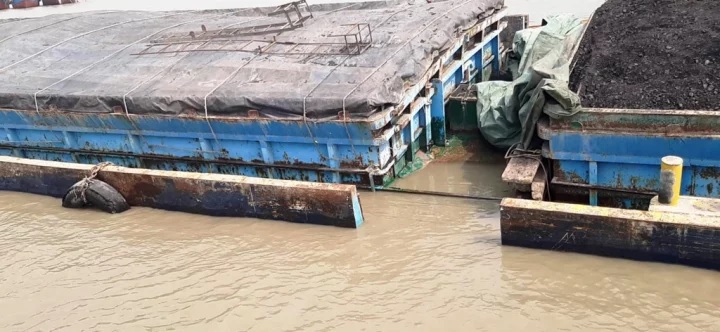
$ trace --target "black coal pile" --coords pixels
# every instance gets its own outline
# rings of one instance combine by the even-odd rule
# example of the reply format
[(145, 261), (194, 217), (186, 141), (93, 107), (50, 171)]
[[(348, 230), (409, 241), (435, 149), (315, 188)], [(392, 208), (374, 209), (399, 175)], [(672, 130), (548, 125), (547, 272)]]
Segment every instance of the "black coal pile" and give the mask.
[(572, 73), (570, 83), (574, 91), (580, 91), (583, 107), (608, 108), (711, 110), (720, 110), (720, 0), (608, 0), (595, 14), (587, 30), (576, 55), (577, 62)]

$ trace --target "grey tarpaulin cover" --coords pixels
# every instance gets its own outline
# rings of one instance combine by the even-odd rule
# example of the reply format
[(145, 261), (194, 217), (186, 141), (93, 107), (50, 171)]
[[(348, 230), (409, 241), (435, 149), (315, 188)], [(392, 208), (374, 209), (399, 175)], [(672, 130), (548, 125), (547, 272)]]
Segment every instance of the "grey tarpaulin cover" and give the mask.
[(560, 15), (546, 18), (547, 24), (541, 27), (523, 30), (516, 33), (513, 44), (514, 52), (521, 55), (517, 70), (518, 76), (512, 82), (500, 81), (484, 82), (477, 84), (477, 95), (478, 125), (483, 136), (492, 144), (501, 148), (508, 148), (520, 142), (520, 147), (528, 149), (533, 137), (537, 121), (543, 113), (553, 117), (569, 116), (580, 111), (580, 98), (568, 88), (570, 62), (573, 50), (582, 35), (584, 25), (581, 19), (572, 16)]
[[(272, 54), (247, 51), (210, 51), (137, 55), (152, 41), (169, 36), (189, 36), (190, 32), (199, 33), (203, 24), (207, 30), (238, 28), (286, 22), (285, 15), (268, 17), (269, 8), (215, 11), (154, 12), (98, 12), (64, 15), (2, 23), (0, 38), (0, 108), (35, 110), (55, 109), (80, 112), (110, 112), (115, 107), (127, 105), (127, 112), (135, 114), (204, 114), (206, 107), (210, 115), (241, 116), (251, 109), (258, 110), (263, 117), (290, 119), (302, 118), (303, 114), (315, 119), (334, 119), (342, 111), (355, 118), (369, 117), (381, 107), (401, 103), (405, 88), (417, 83), (435, 60), (434, 56), (455, 41), (457, 31), (471, 26), (503, 6), (504, 0), (452, 0), (433, 2), (405, 0), (311, 6), (314, 16), (297, 29), (282, 32), (273, 39), (271, 35), (258, 35), (241, 38), (245, 50), (272, 45)], [(343, 40), (329, 35), (347, 32), (348, 28), (342, 24), (368, 23), (372, 30), (373, 46), (360, 55), (298, 54), (297, 42), (310, 54), (314, 50), (307, 43), (339, 43)]]

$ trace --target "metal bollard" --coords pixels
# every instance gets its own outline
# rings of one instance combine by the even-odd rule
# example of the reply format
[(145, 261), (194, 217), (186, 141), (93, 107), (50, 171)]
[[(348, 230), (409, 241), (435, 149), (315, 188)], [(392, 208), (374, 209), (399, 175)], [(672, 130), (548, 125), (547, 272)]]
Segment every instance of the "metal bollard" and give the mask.
[(680, 198), (680, 193), (682, 177), (683, 159), (676, 156), (667, 156), (662, 158), (661, 163), (660, 189), (658, 199), (659, 203), (673, 206), (677, 206)]

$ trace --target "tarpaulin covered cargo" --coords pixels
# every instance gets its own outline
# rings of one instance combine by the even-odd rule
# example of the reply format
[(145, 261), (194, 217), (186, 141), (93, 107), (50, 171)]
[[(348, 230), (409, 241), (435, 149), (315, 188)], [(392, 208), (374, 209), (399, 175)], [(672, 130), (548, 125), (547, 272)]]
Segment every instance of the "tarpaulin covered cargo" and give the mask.
[(393, 1), (315, 6), (295, 12), (295, 8), (290, 8), (291, 19), (272, 9), (252, 9), (212, 11), (156, 12), (97, 12), (30, 19), (3, 24), (5, 38), (0, 41), (0, 108), (24, 110), (55, 110), (73, 112), (111, 112), (120, 109), (129, 114), (190, 114), (242, 116), (255, 109), (261, 117), (284, 119), (336, 119), (340, 113), (353, 118), (367, 118), (383, 107), (400, 103), (406, 87), (417, 83), (443, 49), (453, 42), (457, 32), (502, 7), (504, 0), (451, 0), (429, 3), (422, 1)]

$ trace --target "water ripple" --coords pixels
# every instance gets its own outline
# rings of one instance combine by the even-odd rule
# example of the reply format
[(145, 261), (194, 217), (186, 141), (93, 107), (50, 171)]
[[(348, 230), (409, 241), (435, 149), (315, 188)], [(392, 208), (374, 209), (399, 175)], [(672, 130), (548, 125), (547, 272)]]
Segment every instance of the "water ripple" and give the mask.
[(715, 272), (672, 266), (500, 246), (497, 204), (454, 199), (362, 193), (367, 223), (358, 231), (278, 222), (212, 218), (136, 208), (118, 217), (95, 212), (61, 210), (54, 199), (0, 192), (0, 262), (0, 331), (160, 330), (329, 331), (399, 330), (430, 331), (462, 330), (607, 331), (619, 330), (694, 331), (720, 330)]

